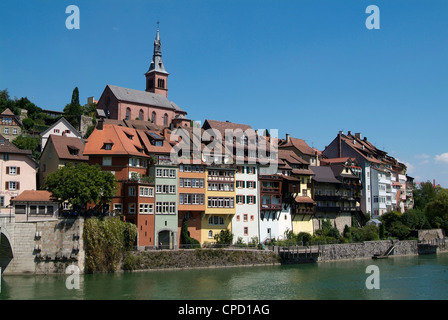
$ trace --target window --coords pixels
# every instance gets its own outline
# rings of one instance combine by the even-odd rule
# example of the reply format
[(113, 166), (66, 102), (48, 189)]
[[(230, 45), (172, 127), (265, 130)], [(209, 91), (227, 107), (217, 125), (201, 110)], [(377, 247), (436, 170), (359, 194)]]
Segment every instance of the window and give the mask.
[(175, 214), (176, 212), (176, 203), (174, 202), (156, 202), (156, 213), (159, 214)]
[(5, 134), (9, 134), (9, 128), (4, 128), (4, 132)]
[(5, 153), (3, 155), (3, 159), (4, 161), (8, 161), (10, 159), (9, 154)]
[(151, 187), (140, 187), (139, 195), (143, 197), (152, 197), (154, 196), (153, 191), (154, 193), (154, 189)]
[(112, 164), (112, 157), (108, 156), (104, 156), (106, 157), (103, 157), (103, 166), (111, 166)]
[(209, 239), (213, 239), (213, 232), (214, 231), (210, 230), (209, 229), (208, 236)]
[(15, 205), (15, 213), (18, 214), (25, 214), (26, 212), (26, 205)]
[(211, 216), (208, 221), (209, 223), (209, 225), (224, 225), (224, 218), (220, 216)]
[(244, 235), (247, 236), (248, 234), (248, 227), (244, 227)]
[(19, 182), (11, 181), (8, 183), (7, 181), (8, 186), (8, 190), (19, 190)]
[(61, 131), (58, 129), (54, 129), (54, 133), (59, 133)]
[(142, 214), (153, 214), (153, 204), (140, 204), (139, 207), (139, 213)]
[(121, 214), (122, 212), (122, 204), (120, 203), (115, 203), (113, 206), (113, 210)]
[(128, 187), (128, 196), (136, 196), (136, 190), (135, 186), (132, 186)]
[(129, 205), (129, 209), (128, 213), (132, 215), (135, 214), (135, 203), (130, 203)]
[(144, 118), (144, 114), (143, 110), (140, 110), (139, 113), (139, 120), (143, 120)]
[(20, 170), (21, 169), (14, 166), (10, 166), (12, 167), (7, 167), (7, 174), (14, 175), (15, 175), (19, 174)]
[(105, 143), (104, 145), (104, 149), (107, 150), (112, 150), (112, 143)]
[(163, 119), (163, 125), (166, 126), (168, 125), (168, 116), (165, 112)]
[(4, 196), (0, 196), (0, 207), (4, 207), (5, 203), (4, 198)]
[(153, 111), (151, 115), (151, 122), (154, 123), (156, 122), (156, 112)]
[(246, 222), (248, 221), (248, 214), (243, 214), (243, 221)]
[(130, 108), (127, 108), (126, 111), (125, 120), (130, 120), (131, 111)]
[(18, 134), (18, 132), (17, 128), (13, 128), (13, 134), (16, 135)]
[(160, 88), (164, 89), (165, 87), (165, 80), (163, 79), (158, 79), (158, 88)]

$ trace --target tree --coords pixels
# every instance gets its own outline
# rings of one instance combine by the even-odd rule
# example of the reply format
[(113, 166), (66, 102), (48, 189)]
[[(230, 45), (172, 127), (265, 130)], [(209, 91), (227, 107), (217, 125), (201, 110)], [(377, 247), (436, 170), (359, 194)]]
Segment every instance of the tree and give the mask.
[(217, 244), (231, 244), (233, 241), (233, 235), (230, 231), (226, 229), (227, 230), (221, 230), (220, 233), (216, 234), (215, 233), (214, 240), (215, 240)]
[(190, 237), (188, 230), (188, 220), (184, 218), (182, 225), (181, 232), (181, 244), (186, 245), (198, 245), (200, 244), (198, 240), (195, 239)]
[(54, 196), (62, 202), (67, 201), (77, 209), (83, 208), (89, 203), (94, 203), (98, 205), (106, 204), (110, 202), (117, 191), (118, 185), (117, 181), (114, 175), (107, 171), (102, 171), (100, 165), (89, 165), (85, 163), (75, 165), (69, 164), (48, 175), (46, 181), (44, 188), (52, 192)]
[(71, 100), (70, 104), (67, 104), (63, 110), (64, 114), (67, 118), (67, 119), (76, 129), (79, 125), (79, 122), (78, 117), (82, 115), (84, 110), (83, 109), (79, 102), (79, 91), (77, 86), (73, 91)]
[(28, 150), (32, 151), (32, 158), (36, 160), (39, 158), (41, 153), (39, 147), (40, 143), (40, 139), (36, 137), (23, 136), (19, 136), (13, 140), (12, 143), (17, 147), (20, 149), (24, 150)]
[(427, 182), (422, 183), (419, 185), (415, 185), (413, 193), (414, 199), (414, 204), (415, 202), (414, 208), (423, 210), (430, 201), (436, 196), (437, 192), (437, 188), (435, 188), (431, 182), (427, 181)]
[(430, 202), (426, 205), (425, 210), (428, 219), (433, 227), (442, 228), (446, 230), (448, 229), (448, 190), (441, 188), (437, 190), (436, 194)]

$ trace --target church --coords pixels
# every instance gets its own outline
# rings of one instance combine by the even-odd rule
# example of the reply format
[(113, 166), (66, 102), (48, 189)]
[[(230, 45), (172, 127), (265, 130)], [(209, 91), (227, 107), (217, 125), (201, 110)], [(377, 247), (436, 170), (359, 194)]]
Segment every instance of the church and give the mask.
[(158, 27), (154, 44), (154, 50), (152, 60), (149, 69), (145, 74), (146, 80), (146, 91), (132, 89), (111, 85), (107, 85), (98, 101), (97, 108), (98, 117), (114, 120), (127, 120), (125, 121), (140, 120), (151, 122), (155, 127), (166, 128), (190, 127), (191, 121), (186, 117), (187, 113), (178, 106), (172, 101), (168, 100), (168, 78), (169, 74), (165, 69), (162, 58), (161, 44), (159, 32)]

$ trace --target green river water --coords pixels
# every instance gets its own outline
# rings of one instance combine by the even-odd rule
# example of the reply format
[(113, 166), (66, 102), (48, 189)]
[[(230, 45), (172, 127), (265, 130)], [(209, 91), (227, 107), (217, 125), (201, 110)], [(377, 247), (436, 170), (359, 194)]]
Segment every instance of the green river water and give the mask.
[[(396, 257), (380, 260), (365, 260), (343, 261), (309, 264), (253, 267), (241, 267), (125, 273), (85, 275), (80, 276), (80, 288), (69, 290), (66, 286), (67, 275), (12, 276), (2, 275), (0, 300), (57, 300), (61, 299), (102, 300), (114, 299), (123, 300), (293, 300), (366, 299), (431, 300), (448, 298), (448, 254)], [(367, 289), (366, 280), (370, 274), (365, 271), (369, 265), (377, 265), (379, 272), (379, 289)]]

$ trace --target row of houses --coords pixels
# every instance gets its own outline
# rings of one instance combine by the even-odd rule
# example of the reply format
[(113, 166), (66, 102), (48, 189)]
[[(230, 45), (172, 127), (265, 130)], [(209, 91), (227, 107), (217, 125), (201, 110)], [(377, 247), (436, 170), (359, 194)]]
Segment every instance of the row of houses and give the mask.
[[(31, 159), (29, 152), (17, 149), (4, 137), (0, 146), (2, 174), (0, 187), (0, 213), (15, 213), (17, 221), (57, 217), (58, 211), (69, 208), (51, 208), (51, 195), (47, 191), (23, 192), (37, 189), (44, 185), (47, 175), (68, 163), (81, 163), (98, 164), (104, 170), (113, 173), (119, 182), (119, 189), (106, 210), (120, 215), (124, 220), (134, 223), (138, 229), (137, 246), (142, 247), (164, 246), (174, 248), (180, 246), (180, 233), (183, 222), (187, 222), (189, 235), (201, 243), (215, 242), (215, 236), (223, 230), (229, 230), (234, 236), (234, 242), (263, 242), (270, 239), (284, 239), (288, 233), (306, 232), (312, 234), (320, 228), (323, 220), (328, 218), (341, 232), (346, 225), (364, 225), (368, 219), (375, 219), (390, 210), (404, 211), (412, 206), (412, 178), (406, 175), (406, 166), (373, 145), (359, 133), (339, 133), (323, 151), (312, 148), (303, 140), (286, 134), (285, 138), (276, 137), (265, 130), (259, 132), (247, 124), (207, 119), (202, 125), (187, 118), (187, 112), (168, 99), (168, 75), (162, 62), (160, 37), (157, 29), (152, 61), (145, 75), (145, 91), (107, 85), (97, 104), (97, 126), (85, 142), (63, 119), (45, 132), (42, 153), (38, 163)], [(91, 204), (86, 209), (93, 209)]]

